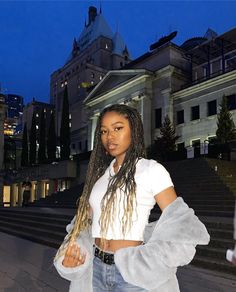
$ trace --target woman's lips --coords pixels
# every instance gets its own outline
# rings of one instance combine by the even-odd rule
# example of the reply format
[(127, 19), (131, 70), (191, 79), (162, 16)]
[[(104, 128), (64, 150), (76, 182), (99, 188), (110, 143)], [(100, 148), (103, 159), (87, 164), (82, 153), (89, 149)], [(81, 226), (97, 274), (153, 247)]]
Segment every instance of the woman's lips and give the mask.
[(114, 150), (117, 146), (117, 144), (109, 144), (107, 145), (108, 149), (109, 150)]

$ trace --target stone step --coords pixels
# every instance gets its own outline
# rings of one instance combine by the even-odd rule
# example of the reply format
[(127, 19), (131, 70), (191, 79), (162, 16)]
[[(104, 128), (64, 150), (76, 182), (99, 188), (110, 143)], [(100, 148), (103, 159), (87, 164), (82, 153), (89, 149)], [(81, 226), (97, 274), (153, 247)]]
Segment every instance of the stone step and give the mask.
[(48, 246), (52, 247), (57, 249), (60, 245), (62, 243), (63, 237), (60, 239), (53, 239), (50, 237), (42, 236), (38, 234), (37, 235), (26, 232), (20, 231), (16, 229), (8, 228), (4, 226), (0, 225), (0, 231), (9, 234), (35, 242)]
[(228, 199), (223, 198), (219, 199), (213, 199), (195, 198), (186, 198), (185, 196), (185, 200), (187, 204), (191, 204), (192, 206), (196, 204), (196, 205), (200, 204), (209, 205), (233, 205), (235, 204), (235, 200), (231, 198), (226, 198)]
[(55, 231), (62, 232), (64, 231), (65, 233), (65, 229), (68, 223), (70, 222), (64, 223), (66, 222), (52, 222), (54, 221), (48, 222), (44, 222), (40, 221), (30, 220), (31, 218), (22, 219), (21, 217), (17, 218), (14, 218), (0, 215), (0, 223), (4, 225), (6, 223), (4, 222), (15, 224), (19, 224), (23, 226), (28, 226), (38, 228), (45, 230)]
[(221, 238), (211, 237), (210, 240), (210, 242), (208, 246), (214, 248), (222, 248), (226, 250), (230, 247), (232, 247), (234, 244), (233, 236), (231, 239), (225, 239)]
[(226, 257), (226, 250), (222, 248), (215, 248), (207, 246), (197, 246), (197, 250), (196, 255), (201, 257), (208, 258), (215, 258), (219, 259), (223, 261), (225, 261)]
[(217, 211), (211, 210), (213, 211), (209, 210), (194, 210), (196, 211), (196, 215), (199, 216), (211, 216), (226, 217), (233, 218), (234, 216), (234, 211)]
[(192, 264), (199, 267), (217, 271), (226, 273), (230, 274), (235, 275), (235, 266), (229, 263), (225, 260), (218, 259), (214, 258), (210, 259), (208, 256), (207, 258), (200, 256), (195, 256), (194, 260), (190, 263)]
[[(210, 217), (211, 216), (215, 217), (215, 216), (219, 217), (223, 217), (232, 218), (234, 217), (234, 211), (225, 211), (217, 210), (219, 211), (213, 210), (208, 210), (210, 209), (205, 210), (201, 209), (194, 209), (195, 212), (197, 216), (206, 216)], [(158, 216), (158, 215), (160, 212), (159, 207), (154, 207), (154, 208), (150, 215), (150, 221), (154, 221), (157, 220)]]
[(34, 207), (51, 208), (56, 208), (71, 209), (75, 209), (77, 208), (75, 202), (73, 203), (74, 202), (66, 203), (62, 202), (58, 203), (42, 202), (36, 202), (38, 203), (29, 204), (30, 207)]
[(62, 240), (66, 234), (66, 230), (63, 232), (51, 230), (50, 231), (45, 229), (40, 228), (33, 226), (33, 227), (21, 225), (21, 224), (7, 222), (5, 221), (0, 221), (1, 225), (8, 229), (9, 230), (16, 230), (25, 234), (34, 235), (35, 237), (39, 236), (40, 237), (52, 238), (54, 241), (54, 239), (58, 240)]
[(57, 219), (71, 220), (72, 217), (73, 219), (73, 215), (54, 213), (50, 213), (49, 214), (50, 210), (49, 208), (45, 208), (48, 210), (40, 210), (36, 208), (35, 207), (35, 211), (32, 211), (32, 209), (22, 208), (15, 207), (11, 208), (0, 208), (0, 214), (9, 214), (13, 216), (19, 215), (22, 216), (29, 216), (34, 217), (37, 219), (45, 218), (52, 219), (56, 218)]
[(213, 221), (215, 222), (210, 222), (204, 221), (204, 218), (202, 221), (205, 225), (207, 229), (213, 229), (222, 230), (226, 230), (232, 232), (233, 232), (233, 219), (232, 217), (232, 221), (231, 223), (217, 222)]
[(191, 204), (191, 208), (193, 208), (195, 210), (206, 210), (210, 212), (211, 211), (229, 211), (234, 212), (234, 205), (209, 205), (195, 204)]
[(211, 237), (216, 238), (225, 239), (229, 239), (230, 241), (233, 237), (233, 230), (218, 229), (216, 228), (209, 228), (208, 231)]
[(223, 189), (216, 189), (213, 187), (208, 187), (210, 186), (204, 187), (191, 186), (179, 185), (175, 184), (175, 189), (180, 192), (182, 192), (187, 194), (192, 193), (196, 193), (200, 195), (202, 195), (201, 194), (205, 196), (210, 195), (220, 195), (224, 196), (235, 197), (229, 188), (224, 187)]
[(14, 220), (17, 222), (20, 220), (45, 224), (52, 225), (65, 226), (70, 223), (71, 219), (72, 221), (73, 216), (68, 216), (66, 215), (63, 217), (56, 215), (54, 215), (54, 217), (43, 216), (46, 214), (40, 213), (36, 214), (32, 214), (31, 211), (29, 214), (25, 214), (24, 212), (13, 213), (9, 213), (5, 212), (4, 213), (0, 212), (0, 218), (5, 221)]

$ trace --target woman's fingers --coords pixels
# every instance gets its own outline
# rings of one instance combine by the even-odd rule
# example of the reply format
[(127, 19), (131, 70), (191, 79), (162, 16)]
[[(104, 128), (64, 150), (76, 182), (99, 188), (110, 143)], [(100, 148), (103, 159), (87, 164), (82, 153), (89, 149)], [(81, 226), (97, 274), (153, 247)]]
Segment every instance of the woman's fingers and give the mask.
[(85, 255), (81, 254), (80, 249), (80, 247), (76, 244), (74, 243), (73, 245), (73, 243), (69, 245), (66, 251), (63, 262), (62, 264), (67, 267), (73, 267), (78, 266), (84, 263), (85, 261)]

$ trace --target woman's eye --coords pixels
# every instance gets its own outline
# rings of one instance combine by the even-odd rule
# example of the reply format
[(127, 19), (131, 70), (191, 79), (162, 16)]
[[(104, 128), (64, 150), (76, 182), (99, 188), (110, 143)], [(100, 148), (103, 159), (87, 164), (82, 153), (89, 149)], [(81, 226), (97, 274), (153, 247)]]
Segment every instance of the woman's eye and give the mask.
[(116, 127), (114, 130), (114, 131), (118, 131), (122, 129), (124, 127)]
[(105, 134), (107, 132), (105, 130), (101, 130), (100, 133), (101, 134)]

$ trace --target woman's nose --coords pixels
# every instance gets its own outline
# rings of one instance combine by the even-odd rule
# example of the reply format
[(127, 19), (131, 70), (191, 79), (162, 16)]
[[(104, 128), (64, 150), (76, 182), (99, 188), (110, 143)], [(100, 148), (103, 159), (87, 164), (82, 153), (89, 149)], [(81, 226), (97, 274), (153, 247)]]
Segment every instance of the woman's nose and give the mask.
[(114, 131), (108, 131), (107, 136), (108, 139), (110, 139), (114, 137)]

